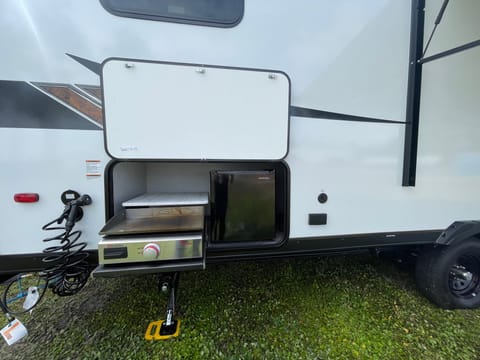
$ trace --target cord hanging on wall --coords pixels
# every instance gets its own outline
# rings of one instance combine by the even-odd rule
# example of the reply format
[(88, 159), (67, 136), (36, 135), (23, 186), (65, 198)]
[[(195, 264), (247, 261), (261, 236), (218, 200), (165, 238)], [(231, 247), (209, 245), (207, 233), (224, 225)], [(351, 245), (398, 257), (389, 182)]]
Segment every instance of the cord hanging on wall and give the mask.
[[(72, 231), (76, 222), (82, 218), (83, 214), (82, 206), (89, 205), (92, 201), (89, 195), (80, 195), (73, 191), (69, 190), (62, 195), (62, 200), (67, 199), (65, 208), (62, 214), (57, 218), (43, 226), (42, 229), (48, 231), (53, 231), (57, 230), (61, 231), (58, 235), (44, 239), (44, 242), (58, 241), (59, 243), (44, 249), (43, 253), (47, 255), (42, 260), (46, 266), (44, 273), (48, 281), (48, 285), (54, 293), (60, 296), (67, 296), (74, 295), (83, 288), (87, 281), (91, 270), (87, 259), (89, 254), (85, 250), (87, 243), (78, 241), (82, 234), (80, 230)], [(69, 200), (69, 194), (73, 194), (73, 200)], [(61, 225), (65, 220), (65, 225)]]

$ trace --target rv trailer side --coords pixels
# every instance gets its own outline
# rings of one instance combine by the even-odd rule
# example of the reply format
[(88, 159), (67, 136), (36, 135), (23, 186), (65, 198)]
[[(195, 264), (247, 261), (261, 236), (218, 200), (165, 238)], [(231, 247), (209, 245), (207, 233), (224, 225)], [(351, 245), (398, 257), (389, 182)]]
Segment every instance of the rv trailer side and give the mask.
[[(169, 8), (141, 8), (141, 4), (120, 5), (112, 0), (77, 2), (50, 0), (41, 3), (9, 1), (2, 2), (0, 42), (9, 46), (0, 73), (0, 139), (3, 146), (0, 203), (4, 204), (0, 245), (1, 273), (41, 268), (43, 225), (62, 213), (61, 194), (70, 189), (93, 198), (78, 225), (94, 264), (100, 251), (98, 276), (204, 268), (209, 261), (301, 255), (401, 246), (420, 249), (434, 245), (440, 249), (421, 256), (421, 266), (447, 277), (451, 288), (467, 281), (469, 297), (479, 285), (469, 280), (480, 260), (480, 253), (471, 264), (460, 255), (434, 264), (426, 260), (450, 252), (441, 235), (450, 225), (459, 220), (463, 229), (480, 217), (480, 146), (477, 140), (480, 47), (475, 47), (479, 30), (475, 15), (480, 9), (475, 0), (449, 4), (424, 55), (425, 46), (442, 4), (440, 0), (319, 1), (295, 7), (288, 1), (235, 1), (209, 15), (183, 1), (181, 13), (173, 0)], [(480, 231), (473, 230), (464, 240), (475, 251)], [(40, 195), (37, 202), (14, 202), (28, 192)], [(139, 226), (153, 219), (170, 225), (161, 229)], [(420, 278), (428, 297), (434, 280)], [(455, 303), (429, 296), (444, 306), (463, 306)], [(200, 215), (202, 226), (184, 227), (196, 218)], [(153, 195), (136, 204), (131, 201), (145, 194)], [(199, 194), (206, 194), (207, 201), (197, 203)]]

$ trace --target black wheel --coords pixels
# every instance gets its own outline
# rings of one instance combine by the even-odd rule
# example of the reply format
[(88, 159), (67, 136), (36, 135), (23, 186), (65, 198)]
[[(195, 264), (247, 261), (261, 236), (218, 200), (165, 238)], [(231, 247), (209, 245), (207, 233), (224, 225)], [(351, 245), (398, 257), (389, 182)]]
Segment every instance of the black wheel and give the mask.
[(425, 296), (438, 305), (443, 308), (449, 309), (460, 308), (475, 308), (480, 307), (480, 239), (476, 238), (471, 238), (449, 246), (440, 246), (436, 248), (424, 251), (418, 258), (416, 269), (416, 278), (419, 289)]

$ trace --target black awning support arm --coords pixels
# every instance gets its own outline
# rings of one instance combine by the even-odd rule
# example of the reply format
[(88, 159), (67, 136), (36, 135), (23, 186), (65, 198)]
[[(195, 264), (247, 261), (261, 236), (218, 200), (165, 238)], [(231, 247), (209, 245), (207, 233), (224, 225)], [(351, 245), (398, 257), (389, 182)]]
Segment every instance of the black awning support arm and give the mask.
[(423, 50), (425, 7), (425, 0), (412, 0), (411, 15), (410, 43), (409, 62), (406, 108), (406, 118), (404, 148), (404, 155), (402, 181), (402, 186), (415, 186), (417, 161), (418, 137), (421, 89), (422, 69), (422, 64), (418, 63), (418, 59), (422, 58)]
[(473, 41), (468, 43), (454, 48), (449, 50), (444, 51), (434, 55), (432, 55), (428, 57), (422, 57), (424, 58), (418, 60), (418, 63), (422, 64), (436, 60), (445, 57), (464, 51), (475, 47), (480, 46), (480, 38), (479, 40)]
[(422, 64), (464, 51), (475, 47), (480, 46), (480, 40), (474, 41), (460, 46), (431, 56), (425, 57), (426, 53), (437, 27), (441, 22), (449, 1), (450, 0), (444, 0), (439, 12), (435, 20), (435, 25), (425, 47), (423, 47), (425, 14), (425, 0), (412, 0), (411, 26), (410, 33), (410, 48), (406, 111), (404, 150), (404, 155), (402, 181), (402, 186), (406, 187), (411, 186), (415, 186), (416, 178), (418, 138), (421, 90), (422, 84)]
[(449, 2), (449, 0), (444, 0), (444, 1), (438, 13), (434, 23), (434, 27), (425, 46), (422, 56), (422, 58), (424, 58), (429, 46), (431, 42), (438, 25), (439, 25), (442, 19), (447, 6)]
[(426, 57), (425, 56), (433, 37), (438, 26), (441, 22), (446, 9), (449, 2), (449, 0), (444, 0), (435, 20), (433, 29), (425, 46), (421, 59), (417, 60), (418, 64), (423, 64), (429, 62), (448, 56), (470, 49), (475, 47), (480, 46), (480, 40), (473, 41), (468, 43), (430, 56)]

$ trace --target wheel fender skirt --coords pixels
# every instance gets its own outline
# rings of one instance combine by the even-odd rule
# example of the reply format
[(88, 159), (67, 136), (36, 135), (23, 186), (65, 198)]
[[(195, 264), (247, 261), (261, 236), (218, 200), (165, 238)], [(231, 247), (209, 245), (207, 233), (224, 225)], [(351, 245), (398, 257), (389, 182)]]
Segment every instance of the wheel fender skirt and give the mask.
[(450, 245), (457, 242), (473, 237), (480, 234), (480, 220), (472, 221), (457, 221), (450, 225), (447, 229), (442, 232), (435, 242), (435, 244), (444, 245)]

